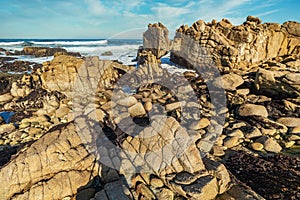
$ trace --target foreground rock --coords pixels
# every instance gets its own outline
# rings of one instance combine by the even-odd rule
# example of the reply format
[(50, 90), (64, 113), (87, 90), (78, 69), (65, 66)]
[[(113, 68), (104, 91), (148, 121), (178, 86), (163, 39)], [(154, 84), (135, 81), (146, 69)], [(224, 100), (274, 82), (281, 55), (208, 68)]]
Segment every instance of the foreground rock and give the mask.
[[(289, 22), (282, 25), (264, 24), (257, 18), (249, 16), (242, 26), (233, 26), (226, 20), (206, 24), (202, 21), (196, 22), (191, 28), (183, 26), (178, 31), (173, 44), (172, 59), (188, 68), (193, 68), (195, 59), (200, 64), (197, 72), (190, 70), (184, 73), (172, 72), (162, 67), (160, 57), (168, 53), (169, 41), (167, 37), (167, 29), (161, 24), (149, 25), (144, 42), (150, 45), (157, 44), (159, 48), (145, 48), (138, 52), (139, 68), (121, 65), (117, 62), (101, 60), (97, 57), (82, 58), (56, 53), (53, 60), (45, 63), (28, 74), (12, 78), (5, 76), (0, 80), (3, 84), (0, 99), (0, 110), (10, 115), (10, 122), (5, 118), (0, 118), (0, 184), (5, 185), (0, 192), (10, 199), (202, 199), (281, 199), (285, 197), (296, 200), (299, 196), (298, 192), (299, 159), (289, 156), (280, 156), (279, 153), (299, 156), (300, 134), (299, 116), (300, 108), (298, 76), (300, 60), (297, 48), (293, 43), (298, 42), (297, 23)], [(282, 34), (289, 43), (287, 50), (283, 41), (278, 52), (269, 52), (277, 47), (273, 39)], [(260, 34), (269, 37), (258, 44), (254, 37), (260, 40)], [(263, 47), (269, 49), (260, 55), (255, 54)], [(252, 54), (247, 50), (254, 45)], [(190, 40), (191, 35), (198, 40)], [(209, 33), (209, 39), (204, 37)]]

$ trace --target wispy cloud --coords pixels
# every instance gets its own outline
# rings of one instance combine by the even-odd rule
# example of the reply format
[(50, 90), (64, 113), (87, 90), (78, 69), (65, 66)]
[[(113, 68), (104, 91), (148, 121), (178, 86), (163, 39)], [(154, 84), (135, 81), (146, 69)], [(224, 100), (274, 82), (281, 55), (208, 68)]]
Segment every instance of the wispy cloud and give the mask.
[(1, 0), (0, 13), (1, 22), (0, 25), (0, 37), (29, 37), (33, 36), (38, 37), (62, 36), (67, 37), (107, 37), (124, 31), (133, 29), (142, 32), (147, 28), (147, 24), (160, 21), (168, 27), (171, 33), (182, 24), (190, 24), (199, 19), (210, 21), (214, 19), (220, 20), (227, 17), (232, 23), (237, 24), (242, 23), (248, 15), (252, 15), (260, 17), (265, 21), (281, 22), (289, 20), (300, 21), (297, 6), (299, 7), (300, 3), (296, 0), (267, 0), (263, 1), (259, 0), (176, 0), (172, 1), (162, 0), (120, 0), (116, 1), (112, 0), (53, 0), (49, 1), (43, 0), (32, 0), (28, 1), (20, 0)]
[(105, 7), (101, 2), (102, 1), (96, 0), (85, 0), (86, 4), (87, 3), (89, 10), (93, 15), (98, 15), (96, 16), (103, 15), (104, 15), (108, 13), (108, 9), (106, 8)]
[(261, 17), (269, 15), (273, 13), (281, 11), (279, 9), (275, 9), (273, 10), (268, 11), (261, 13), (260, 13), (255, 16), (260, 17)]

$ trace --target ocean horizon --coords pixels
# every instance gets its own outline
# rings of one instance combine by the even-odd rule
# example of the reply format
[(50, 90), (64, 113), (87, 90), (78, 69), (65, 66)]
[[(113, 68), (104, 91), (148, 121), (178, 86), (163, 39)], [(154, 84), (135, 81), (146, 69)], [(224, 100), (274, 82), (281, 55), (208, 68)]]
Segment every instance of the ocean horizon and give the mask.
[[(20, 51), (25, 47), (28, 46), (42, 47), (61, 48), (65, 49), (69, 52), (78, 52), (84, 56), (98, 56), (102, 59), (114, 60), (118, 60), (124, 64), (131, 65), (136, 63), (132, 61), (136, 57), (136, 53), (138, 49), (142, 44), (142, 39), (109, 39), (102, 38), (98, 39), (0, 39), (0, 48), (2, 48), (9, 52)], [(45, 58), (45, 57), (40, 58), (36, 58), (32, 56), (23, 56), (17, 56), (16, 55), (17, 59), (34, 62), (41, 63), (45, 61), (52, 60), (52, 57)], [(111, 52), (110, 56), (103, 54), (106, 52)], [(5, 52), (2, 52), (2, 56), (5, 56)]]

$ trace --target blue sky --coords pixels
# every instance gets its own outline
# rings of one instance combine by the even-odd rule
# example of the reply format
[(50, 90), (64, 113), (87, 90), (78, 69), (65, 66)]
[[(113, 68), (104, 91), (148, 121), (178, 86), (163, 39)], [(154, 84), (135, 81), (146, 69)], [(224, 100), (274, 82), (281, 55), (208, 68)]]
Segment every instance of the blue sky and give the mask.
[(142, 32), (146, 30), (148, 23), (161, 22), (167, 26), (172, 34), (181, 24), (186, 24), (190, 25), (199, 19), (210, 21), (214, 19), (220, 20), (227, 17), (233, 24), (241, 24), (249, 14), (260, 17), (265, 22), (275, 22), (282, 23), (285, 21), (300, 21), (300, 0), (198, 0), (194, 1), (178, 0), (167, 1), (159, 0), (63, 0), (0, 0), (0, 38), (112, 38), (121, 38), (128, 37), (135, 38), (140, 37)]

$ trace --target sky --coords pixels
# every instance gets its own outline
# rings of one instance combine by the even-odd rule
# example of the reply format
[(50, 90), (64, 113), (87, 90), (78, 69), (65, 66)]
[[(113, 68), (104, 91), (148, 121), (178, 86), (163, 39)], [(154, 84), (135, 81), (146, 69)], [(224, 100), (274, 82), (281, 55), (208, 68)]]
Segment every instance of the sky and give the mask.
[(282, 23), (286, 21), (296, 21), (300, 22), (300, 0), (197, 0), (193, 1), (179, 0), (166, 1), (162, 0), (69, 0), (0, 0), (0, 38), (57, 38), (82, 39), (87, 38), (91, 39), (102, 38), (141, 38), (143, 33), (147, 28), (148, 23), (161, 22), (167, 26), (172, 36), (179, 26), (183, 24), (193, 25), (191, 24), (200, 19), (208, 22), (213, 19), (220, 20), (227, 17), (235, 25), (243, 23), (248, 15), (260, 17), (265, 22), (273, 22)]

